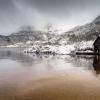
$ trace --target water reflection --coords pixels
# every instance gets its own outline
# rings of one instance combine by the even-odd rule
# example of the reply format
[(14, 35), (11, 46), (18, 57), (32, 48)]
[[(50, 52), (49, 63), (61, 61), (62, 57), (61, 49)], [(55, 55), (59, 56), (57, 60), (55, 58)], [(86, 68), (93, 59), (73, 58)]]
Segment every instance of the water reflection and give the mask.
[[(89, 70), (96, 73), (97, 75), (100, 74), (100, 56), (90, 56), (90, 55), (88, 56), (84, 55), (86, 56), (82, 56), (70, 55), (71, 56), (66, 55), (60, 56), (62, 55), (55, 55), (57, 56), (49, 55), (41, 55), (29, 54), (25, 54), (21, 51), (23, 50), (17, 49), (0, 49), (0, 61), (4, 60), (8, 59), (9, 60), (14, 61), (21, 64), (22, 67), (32, 67), (36, 68), (37, 65), (42, 66), (44, 66), (44, 68), (50, 71), (51, 70), (53, 70), (57, 68), (63, 69), (63, 68), (67, 69), (70, 63), (70, 68), (72, 67), (83, 68), (83, 70)], [(1, 67), (2, 65), (2, 63), (0, 62)], [(34, 70), (36, 70), (35, 68)]]
[(7, 49), (0, 49), (0, 60), (9, 59), (7, 60), (15, 61), (21, 64), (23, 65), (21, 66), (29, 66), (27, 67), (32, 66), (36, 63), (39, 63), (43, 60), (47, 60), (49, 58), (50, 59), (54, 56), (50, 55), (52, 56), (48, 55), (41, 55), (31, 54), (27, 54), (23, 53), (23, 48), (22, 50), (18, 49), (17, 50), (15, 49), (11, 49), (7, 48), (9, 49), (5, 48)]
[(23, 50), (17, 49), (18, 50), (14, 49), (0, 49), (0, 60), (9, 59), (7, 60), (15, 61), (19, 63), (24, 67), (26, 66), (28, 67), (32, 66), (31, 67), (35, 66), (36, 62), (38, 64), (46, 62), (48, 64), (46, 65), (48, 68), (52, 68), (50, 67), (51, 65), (54, 66), (53, 64), (54, 64), (56, 61), (58, 65), (63, 66), (61, 65), (59, 64), (63, 64), (61, 63), (67, 64), (65, 65), (64, 66), (68, 67), (66, 65), (68, 65), (68, 63), (70, 63), (72, 68), (72, 66), (75, 67), (80, 67), (80, 68), (84, 67), (84, 69), (91, 70), (93, 66), (94, 69), (97, 73), (98, 75), (100, 71), (99, 65), (100, 67), (100, 57), (96, 56), (95, 57), (91, 56), (83, 56), (69, 55), (71, 56), (66, 55), (60, 56), (62, 55), (55, 55), (57, 56), (49, 55), (41, 55), (29, 54), (25, 54), (21, 51)]
[[(1, 94), (4, 95), (3, 99), (2, 98), (2, 96), (0, 95), (0, 100), (2, 100), (19, 100), (14, 98), (17, 97), (18, 97), (18, 94), (22, 93), (22, 94), (26, 91), (28, 94), (33, 88), (33, 90), (37, 88), (41, 90), (42, 85), (44, 90), (48, 90), (46, 89), (44, 89), (45, 86), (49, 84), (49, 86), (54, 86), (53, 88), (49, 88), (48, 91), (51, 89), (52, 92), (48, 93), (46, 96), (50, 96), (48, 94), (52, 93), (56, 90), (57, 96), (61, 95), (61, 94), (65, 93), (65, 99), (66, 100), (66, 97), (71, 96), (69, 97), (73, 97), (72, 95), (76, 93), (76, 89), (79, 97), (79, 95), (83, 98), (86, 96), (88, 96), (89, 93), (94, 93), (89, 95), (89, 97), (93, 96), (97, 96), (97, 94), (98, 93), (99, 96), (100, 89), (98, 92), (95, 92), (100, 88), (99, 82), (100, 84), (100, 79), (94, 75), (94, 73), (95, 71), (97, 75), (100, 74), (100, 56), (87, 56), (65, 55), (55, 55), (57, 56), (49, 55), (41, 55), (29, 54), (25, 54), (21, 51), (23, 50), (17, 50), (11, 49), (13, 50), (5, 49), (0, 49), (0, 94)], [(32, 99), (27, 99), (28, 96), (26, 96), (25, 98), (26, 93), (23, 97), (26, 99), (19, 99), (22, 100), (41, 100), (39, 99), (35, 99), (35, 94), (34, 94)], [(85, 94), (83, 96), (83, 90), (85, 91), (86, 95)], [(60, 98), (56, 100), (61, 100), (61, 98)], [(67, 99), (70, 100), (75, 100), (73, 99)], [(67, 91), (68, 87), (70, 89)], [(71, 92), (72, 94), (67, 94)], [(59, 92), (63, 92), (60, 94), (59, 93)], [(80, 100), (80, 96), (79, 99), (77, 100)], [(57, 85), (60, 84), (60, 86)], [(31, 97), (30, 94), (29, 97)], [(34, 93), (36, 92), (31, 92)], [(41, 91), (40, 94), (42, 93)], [(49, 99), (44, 99), (47, 100)], [(93, 99), (88, 99), (91, 100)], [(55, 87), (54, 85), (55, 83)], [(72, 88), (72, 92), (71, 90)]]
[(5, 49), (7, 50), (3, 49), (5, 50), (0, 50), (0, 60), (5, 59), (7, 59), (18, 62), (19, 63), (24, 64), (24, 66), (28, 66), (26, 65), (31, 66), (32, 65), (33, 59), (30, 57), (26, 55), (21, 52), (17, 52), (13, 50), (11, 50), (13, 51), (9, 50)]
[(94, 55), (93, 66), (93, 67), (97, 75), (100, 74), (100, 56), (96, 55), (95, 57)]

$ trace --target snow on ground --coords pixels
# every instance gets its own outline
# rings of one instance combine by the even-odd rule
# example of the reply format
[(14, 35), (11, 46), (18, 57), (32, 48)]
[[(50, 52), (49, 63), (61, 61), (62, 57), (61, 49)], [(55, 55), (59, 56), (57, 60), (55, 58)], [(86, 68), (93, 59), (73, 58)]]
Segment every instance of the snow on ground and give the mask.
[(62, 54), (67, 54), (71, 53), (71, 51), (75, 50), (74, 45), (62, 45), (64, 46), (59, 46), (57, 52), (55, 53)]
[(81, 41), (83, 42), (79, 42), (75, 44), (75, 48), (80, 50), (89, 48), (93, 48), (93, 42), (95, 41)]
[[(31, 49), (30, 46), (27, 47), (30, 47), (25, 50), (23, 51), (26, 51), (27, 53), (27, 51), (32, 53), (33, 52), (37, 51), (35, 50), (40, 50), (40, 52), (43, 52), (50, 51), (54, 52), (58, 54), (69, 54), (73, 52), (87, 50), (87, 52), (91, 52), (92, 51), (88, 51), (93, 48), (93, 42), (95, 41), (80, 41), (82, 42), (77, 42), (73, 44), (69, 45), (67, 44), (68, 45), (63, 44), (59, 45), (42, 45), (42, 42), (41, 45), (37, 45), (39, 44), (31, 46)], [(8, 47), (10, 48), (11, 47), (24, 47), (25, 45), (21, 43), (17, 43), (17, 44), (5, 46)], [(30, 44), (29, 41), (28, 44)]]
[(77, 52), (75, 51), (79, 50), (83, 52), (82, 50), (86, 50), (86, 52), (93, 52), (87, 49), (92, 49), (93, 47), (93, 41), (89, 41), (85, 42), (87, 41), (83, 41), (81, 42), (75, 43), (70, 45), (66, 45), (60, 46), (57, 48), (56, 53), (61, 54), (69, 54), (73, 52)]

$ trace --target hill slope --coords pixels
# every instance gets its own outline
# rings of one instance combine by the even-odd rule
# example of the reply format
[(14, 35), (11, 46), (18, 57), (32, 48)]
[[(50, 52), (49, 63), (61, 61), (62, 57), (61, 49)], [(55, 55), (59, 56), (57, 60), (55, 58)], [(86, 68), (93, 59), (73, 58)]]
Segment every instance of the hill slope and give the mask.
[(65, 32), (62, 36), (69, 39), (70, 43), (72, 43), (82, 41), (88, 41), (93, 40), (94, 41), (99, 34), (100, 32), (100, 16), (98, 16), (94, 21), (85, 25), (76, 27), (67, 32)]

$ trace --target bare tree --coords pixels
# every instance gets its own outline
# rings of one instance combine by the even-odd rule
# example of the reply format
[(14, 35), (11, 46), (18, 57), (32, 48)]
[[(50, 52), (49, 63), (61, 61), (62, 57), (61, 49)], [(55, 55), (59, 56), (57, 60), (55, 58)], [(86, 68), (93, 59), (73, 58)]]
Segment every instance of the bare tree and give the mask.
[(59, 30), (55, 29), (51, 23), (46, 24), (44, 27), (45, 32), (46, 30), (47, 36), (47, 40), (49, 44), (50, 40), (52, 37), (50, 36), (53, 36), (49, 34), (52, 34), (57, 35)]
[(44, 27), (45, 32), (46, 30), (48, 42), (49, 44), (50, 34), (52, 34), (54, 33), (54, 29), (52, 24), (51, 23), (47, 23)]
[(50, 23), (49, 23), (45, 25), (44, 28), (45, 29), (47, 34), (48, 34), (52, 33), (53, 29), (53, 25)]

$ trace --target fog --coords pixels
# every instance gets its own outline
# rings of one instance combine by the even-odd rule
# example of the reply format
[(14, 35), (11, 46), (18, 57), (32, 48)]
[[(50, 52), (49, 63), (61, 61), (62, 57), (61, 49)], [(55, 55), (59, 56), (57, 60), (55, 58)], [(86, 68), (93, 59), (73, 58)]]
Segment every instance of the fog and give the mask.
[(30, 25), (35, 27), (35, 29), (39, 30), (43, 29), (44, 26), (48, 23), (52, 23), (52, 24), (54, 27), (55, 28), (62, 32), (65, 31), (67, 31), (72, 28), (76, 26), (84, 25), (85, 24), (90, 22), (100, 14), (100, 9), (99, 4), (100, 6), (100, 0), (0, 0), (0, 34), (7, 35), (13, 32), (16, 32), (21, 26)]

